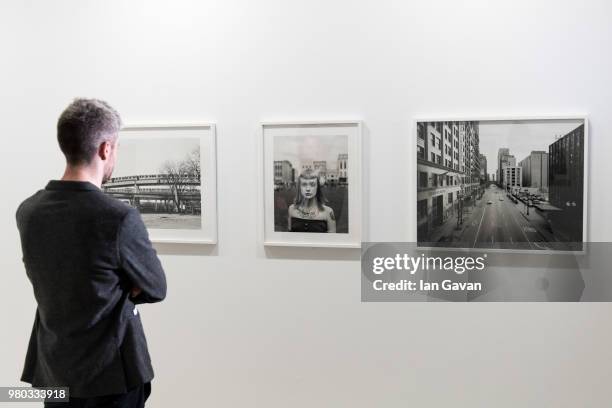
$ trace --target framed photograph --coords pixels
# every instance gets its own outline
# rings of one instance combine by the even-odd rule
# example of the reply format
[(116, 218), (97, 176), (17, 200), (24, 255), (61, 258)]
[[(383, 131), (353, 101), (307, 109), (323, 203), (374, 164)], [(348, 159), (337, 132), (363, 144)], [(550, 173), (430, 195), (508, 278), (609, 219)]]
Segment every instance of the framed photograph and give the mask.
[(581, 252), (587, 239), (588, 124), (586, 117), (571, 117), (491, 119), (454, 119), (417, 120), (415, 134), (417, 151), (416, 178), (416, 216), (417, 241), (419, 247), (473, 248), (536, 253)]
[(117, 163), (111, 179), (101, 186), (104, 192), (138, 209), (148, 230), (152, 242), (203, 244), (215, 244), (217, 240), (216, 139), (214, 124), (190, 124), (188, 125), (162, 125), (126, 126), (120, 131)]
[(263, 195), (263, 245), (359, 248), (361, 244), (362, 218), (361, 121), (338, 121), (334, 122), (302, 122), (262, 123), (261, 128), (261, 143), (262, 173), (261, 188)]

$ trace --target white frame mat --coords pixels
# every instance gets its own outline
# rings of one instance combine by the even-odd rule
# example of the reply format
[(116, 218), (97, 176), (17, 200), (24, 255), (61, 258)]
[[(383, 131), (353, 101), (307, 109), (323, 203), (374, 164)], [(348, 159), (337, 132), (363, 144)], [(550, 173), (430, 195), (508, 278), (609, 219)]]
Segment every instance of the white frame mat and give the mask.
[[(588, 116), (584, 114), (576, 115), (550, 115), (528, 116), (499, 116), (489, 117), (485, 116), (465, 117), (441, 116), (434, 117), (422, 116), (413, 119), (412, 133), (410, 138), (415, 159), (415, 168), (410, 171), (416, 171), (418, 164), (416, 158), (416, 149), (418, 141), (417, 128), (418, 122), (501, 122), (549, 122), (575, 120), (584, 122), (584, 141), (583, 152), (584, 156), (583, 169), (583, 203), (582, 226), (582, 244), (589, 243), (589, 230), (588, 226), (589, 216), (589, 202), (588, 198), (589, 190), (589, 123)], [(580, 250), (525, 249), (505, 249), (477, 247), (478, 251), (494, 253), (507, 253), (557, 255), (566, 254), (579, 254), (584, 253), (584, 249)], [(417, 202), (418, 187), (415, 183), (410, 193), (415, 194), (415, 204), (410, 215), (410, 228), (419, 249), (428, 250), (443, 250), (466, 251), (472, 248), (445, 246), (438, 247), (418, 246), (417, 231), (418, 227), (417, 218)], [(416, 176), (409, 179), (416, 181)]]
[[(216, 244), (218, 224), (217, 217), (217, 196), (216, 129), (215, 125), (210, 123), (196, 123), (194, 124), (156, 124), (134, 125), (125, 126), (120, 132), (120, 141), (129, 138), (167, 138), (177, 137), (189, 138), (194, 137), (199, 139), (200, 145), (200, 166), (202, 170), (201, 187), (202, 200), (201, 215), (201, 228), (192, 230), (188, 229), (176, 229), (148, 228), (150, 240), (155, 243), (200, 244)], [(119, 148), (119, 160), (127, 159), (121, 155), (121, 148)]]
[[(324, 247), (341, 248), (360, 248), (362, 237), (362, 181), (362, 152), (361, 148), (362, 130), (362, 123), (358, 120), (351, 121), (262, 122), (260, 126), (259, 149), (260, 175), (259, 179), (261, 199), (262, 231), (263, 244), (267, 246)], [(349, 188), (348, 195), (348, 233), (321, 233), (283, 232), (275, 231), (274, 218), (274, 169), (273, 138), (279, 136), (328, 136), (347, 135), (349, 164), (348, 169)]]

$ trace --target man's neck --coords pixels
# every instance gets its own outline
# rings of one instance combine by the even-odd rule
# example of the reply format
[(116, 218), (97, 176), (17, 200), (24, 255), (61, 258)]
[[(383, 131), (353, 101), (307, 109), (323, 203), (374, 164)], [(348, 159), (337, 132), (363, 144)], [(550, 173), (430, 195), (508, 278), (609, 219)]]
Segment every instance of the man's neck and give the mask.
[(102, 182), (102, 177), (98, 176), (95, 172), (90, 169), (82, 167), (67, 166), (61, 180), (66, 181), (78, 181), (89, 182), (99, 187), (100, 189)]

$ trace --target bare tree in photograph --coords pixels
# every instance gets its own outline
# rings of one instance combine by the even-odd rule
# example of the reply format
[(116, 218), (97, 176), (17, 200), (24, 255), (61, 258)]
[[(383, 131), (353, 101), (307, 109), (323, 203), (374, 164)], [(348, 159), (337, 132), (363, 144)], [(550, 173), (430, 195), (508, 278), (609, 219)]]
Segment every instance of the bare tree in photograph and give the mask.
[(192, 198), (193, 192), (198, 191), (201, 180), (200, 151), (199, 146), (191, 151), (183, 160), (177, 161), (166, 161), (159, 171), (165, 176), (172, 193), (172, 200), (178, 212), (182, 214), (188, 209), (191, 213), (200, 212), (198, 204), (196, 209)]
[(184, 163), (187, 168), (186, 170), (189, 178), (188, 185), (189, 197), (187, 197), (187, 206), (189, 211), (193, 214), (201, 214), (201, 207), (202, 193), (200, 189), (201, 183), (201, 168), (200, 147), (198, 144), (186, 157)]
[(200, 147), (198, 146), (192, 150), (188, 155), (185, 161), (187, 167), (187, 171), (190, 177), (195, 178), (197, 181), (201, 181), (201, 175), (200, 152)]
[(187, 179), (189, 178), (188, 167), (185, 161), (166, 161), (161, 168), (161, 173), (165, 176), (172, 193), (171, 198), (178, 212), (182, 214), (184, 192), (188, 189)]

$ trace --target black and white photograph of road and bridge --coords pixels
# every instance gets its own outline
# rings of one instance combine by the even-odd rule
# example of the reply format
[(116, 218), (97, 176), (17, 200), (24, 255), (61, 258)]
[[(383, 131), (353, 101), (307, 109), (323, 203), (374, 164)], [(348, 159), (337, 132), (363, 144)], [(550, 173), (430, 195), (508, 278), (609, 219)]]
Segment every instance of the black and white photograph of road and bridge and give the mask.
[(582, 251), (586, 205), (583, 201), (585, 184), (585, 124), (583, 119), (550, 120), (496, 121), (441, 121), (417, 123), (417, 244), (423, 247), (486, 248), (513, 250), (554, 251)]
[(200, 229), (202, 224), (202, 214), (200, 138), (175, 138), (159, 137), (153, 138), (121, 137), (117, 162), (112, 178), (102, 185), (104, 192), (138, 209), (147, 228), (156, 229)]

